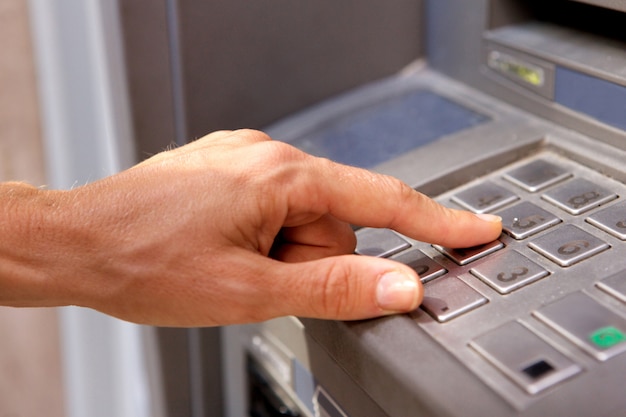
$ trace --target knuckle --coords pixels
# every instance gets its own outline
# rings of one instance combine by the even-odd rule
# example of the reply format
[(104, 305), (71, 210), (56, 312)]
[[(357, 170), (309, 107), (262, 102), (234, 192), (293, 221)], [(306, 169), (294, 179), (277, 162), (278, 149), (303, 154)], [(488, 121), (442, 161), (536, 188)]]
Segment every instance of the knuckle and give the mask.
[(392, 190), (393, 197), (396, 203), (391, 218), (387, 227), (394, 229), (400, 224), (406, 220), (400, 217), (406, 216), (407, 208), (414, 207), (422, 207), (424, 203), (428, 198), (424, 195), (416, 191), (411, 187), (405, 183), (393, 177), (387, 177), (387, 181), (385, 185), (388, 189)]
[(271, 161), (281, 163), (294, 160), (298, 161), (302, 159), (304, 156), (303, 152), (292, 146), (284, 142), (276, 141), (271, 141), (263, 143), (264, 149), (265, 154)]
[(307, 155), (290, 145), (283, 142), (272, 141), (270, 142), (264, 142), (260, 144), (260, 148), (256, 155), (257, 161), (253, 164), (257, 167), (259, 178), (270, 184), (277, 184), (282, 186), (294, 182), (296, 178), (299, 178), (302, 173), (303, 164)]
[(426, 198), (422, 193), (417, 192), (411, 187), (405, 183), (399, 180), (394, 179), (396, 184), (396, 191), (400, 204), (405, 204), (414, 199), (421, 200)]
[(320, 317), (331, 318), (336, 318), (349, 317), (354, 308), (352, 301), (350, 272), (349, 268), (341, 267), (332, 261), (323, 278), (321, 283), (318, 283), (317, 289), (320, 301), (314, 308), (319, 309), (314, 313)]
[(249, 140), (253, 142), (257, 142), (272, 141), (271, 137), (264, 132), (258, 130), (252, 129), (240, 129), (232, 132), (234, 134), (243, 139)]

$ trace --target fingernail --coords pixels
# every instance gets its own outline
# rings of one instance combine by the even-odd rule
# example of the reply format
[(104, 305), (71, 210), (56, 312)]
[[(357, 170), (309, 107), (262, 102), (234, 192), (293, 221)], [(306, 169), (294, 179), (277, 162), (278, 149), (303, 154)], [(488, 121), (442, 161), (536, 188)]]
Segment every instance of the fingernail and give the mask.
[(382, 276), (379, 280), (376, 291), (376, 298), (379, 307), (388, 312), (395, 312), (408, 311), (417, 307), (418, 289), (417, 280), (413, 277), (399, 271), (389, 271)]
[(499, 216), (491, 214), (479, 213), (474, 215), (484, 221), (493, 222), (502, 222), (502, 218)]

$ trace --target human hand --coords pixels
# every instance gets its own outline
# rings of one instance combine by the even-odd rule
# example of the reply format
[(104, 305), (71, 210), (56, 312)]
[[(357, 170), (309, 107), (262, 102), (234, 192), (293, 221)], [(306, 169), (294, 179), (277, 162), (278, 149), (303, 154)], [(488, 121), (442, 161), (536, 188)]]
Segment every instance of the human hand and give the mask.
[(172, 326), (208, 326), (260, 321), (279, 316), (288, 315), (347, 320), (367, 318), (415, 309), (422, 300), (422, 287), (413, 269), (390, 260), (353, 255), (356, 239), (349, 224), (390, 228), (415, 239), (455, 247), (467, 247), (497, 239), (502, 227), (499, 219), (445, 208), (395, 179), (311, 156), (284, 143), (272, 141), (261, 132), (244, 130), (216, 132), (188, 145), (156, 155), (127, 171), (73, 190), (45, 195), (54, 207), (53, 225), (47, 233), (56, 240), (48, 255), (58, 262), (47, 269), (47, 296), (54, 305), (78, 304), (133, 322)]

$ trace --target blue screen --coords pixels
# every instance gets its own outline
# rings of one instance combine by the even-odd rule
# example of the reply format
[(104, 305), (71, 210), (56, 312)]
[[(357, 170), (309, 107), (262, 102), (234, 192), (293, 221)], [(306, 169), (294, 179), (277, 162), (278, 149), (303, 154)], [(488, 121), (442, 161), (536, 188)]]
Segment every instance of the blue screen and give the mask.
[(340, 115), (312, 132), (289, 142), (295, 146), (309, 153), (331, 159), (338, 162), (359, 167), (370, 168), (418, 147), (434, 141), (439, 138), (485, 122), (489, 118), (432, 92), (425, 90), (418, 90), (347, 114)]

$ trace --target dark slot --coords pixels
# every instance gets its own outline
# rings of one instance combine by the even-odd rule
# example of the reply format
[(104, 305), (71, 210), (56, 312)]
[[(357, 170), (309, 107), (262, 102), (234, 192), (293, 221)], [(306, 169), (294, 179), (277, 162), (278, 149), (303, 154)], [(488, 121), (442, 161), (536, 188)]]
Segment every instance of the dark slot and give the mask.
[(522, 369), (525, 374), (534, 379), (538, 379), (553, 371), (554, 367), (545, 361), (544, 360), (540, 360)]

